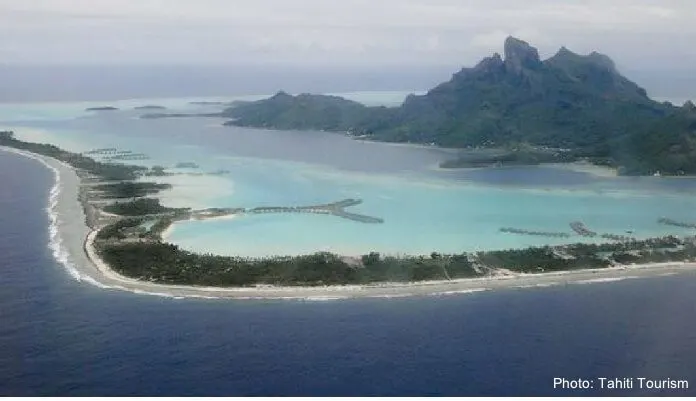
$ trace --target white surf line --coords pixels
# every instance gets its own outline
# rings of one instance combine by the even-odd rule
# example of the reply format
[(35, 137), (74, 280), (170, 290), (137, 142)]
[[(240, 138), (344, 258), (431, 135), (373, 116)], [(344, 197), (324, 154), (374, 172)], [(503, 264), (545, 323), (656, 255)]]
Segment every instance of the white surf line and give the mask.
[(472, 289), (468, 289), (456, 290), (436, 292), (429, 294), (431, 296), (439, 296), (456, 295), (471, 294), (475, 293), (489, 291), (493, 289), (489, 288), (474, 288)]
[[(0, 150), (26, 157), (33, 160), (37, 161), (52, 172), (54, 179), (54, 184), (49, 192), (48, 203), (46, 210), (50, 222), (48, 227), (49, 237), (49, 241), (48, 246), (51, 251), (54, 258), (68, 273), (71, 277), (77, 281), (86, 283), (102, 289), (113, 289), (129, 291), (135, 293), (174, 298), (173, 294), (150, 292), (134, 289), (129, 289), (119, 286), (111, 286), (103, 283), (86, 274), (79, 272), (75, 265), (70, 259), (70, 255), (68, 249), (64, 246), (59, 227), (61, 222), (58, 210), (60, 197), (62, 191), (60, 171), (42, 158), (30, 152), (7, 147), (0, 147)], [(73, 168), (60, 160), (53, 159), (68, 168)]]
[(608, 283), (622, 281), (630, 279), (636, 279), (641, 277), (635, 276), (627, 276), (623, 277), (603, 278), (589, 279), (585, 280), (581, 280), (570, 282), (570, 284), (577, 284), (581, 285), (585, 284)]
[(543, 283), (526, 285), (522, 285), (511, 287), (514, 288), (520, 289), (539, 288), (552, 287), (564, 284), (565, 283), (557, 282), (551, 282), (547, 283)]
[(54, 184), (50, 190), (46, 210), (49, 220), (48, 230), (49, 236), (48, 246), (55, 260), (60, 263), (72, 278), (79, 282), (87, 279), (91, 279), (91, 283), (102, 288), (108, 287), (89, 277), (83, 277), (77, 269), (70, 259), (68, 250), (63, 245), (63, 241), (60, 235), (59, 225), (60, 223), (58, 210), (59, 197), (61, 193), (61, 182), (60, 173), (58, 169), (52, 166), (43, 159), (31, 153), (8, 147), (0, 147), (1, 150), (26, 157), (31, 159), (37, 161), (52, 172), (54, 179)]

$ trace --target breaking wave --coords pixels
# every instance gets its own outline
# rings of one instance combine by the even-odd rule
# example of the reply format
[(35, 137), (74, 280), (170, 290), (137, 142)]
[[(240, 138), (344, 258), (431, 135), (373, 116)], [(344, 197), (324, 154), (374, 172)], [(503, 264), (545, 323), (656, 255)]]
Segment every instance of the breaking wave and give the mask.
[[(48, 204), (46, 209), (49, 219), (49, 241), (48, 246), (55, 260), (59, 262), (65, 269), (71, 277), (80, 282), (89, 279), (81, 275), (70, 258), (68, 250), (63, 246), (63, 242), (59, 232), (60, 218), (57, 210), (61, 188), (60, 172), (54, 167), (37, 157), (23, 153), (23, 155), (38, 161), (53, 172), (54, 178), (54, 184), (49, 193)], [(96, 285), (105, 287), (94, 280), (89, 278)]]
[(635, 279), (640, 277), (632, 276), (626, 276), (624, 277), (601, 278), (584, 280), (573, 282), (570, 283), (573, 284), (587, 284), (606, 283), (617, 282), (629, 279)]

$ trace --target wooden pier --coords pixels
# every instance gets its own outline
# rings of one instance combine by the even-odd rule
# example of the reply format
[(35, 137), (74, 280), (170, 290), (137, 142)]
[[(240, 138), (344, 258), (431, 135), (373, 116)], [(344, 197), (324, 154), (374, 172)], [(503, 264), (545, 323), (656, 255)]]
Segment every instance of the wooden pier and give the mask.
[[(598, 236), (603, 239), (621, 242), (626, 242), (635, 241), (635, 238), (631, 236), (606, 233), (599, 234), (587, 228), (584, 223), (577, 221), (569, 223), (571, 227), (576, 234), (585, 237), (590, 237), (590, 238)], [(505, 233), (520, 234), (524, 235), (539, 236), (554, 238), (569, 238), (573, 235), (563, 232), (552, 232), (538, 231), (509, 227), (503, 227), (498, 231)]]
[(555, 238), (570, 238), (572, 234), (561, 232), (553, 232), (535, 231), (531, 230), (514, 228), (510, 227), (502, 227), (499, 231), (506, 233), (518, 234), (536, 236), (541, 236)]
[(108, 161), (113, 161), (118, 160), (116, 161), (129, 160), (147, 160), (151, 158), (147, 155), (142, 153), (117, 153), (112, 156), (104, 157), (103, 160)]
[(685, 228), (696, 228), (696, 224), (694, 223), (682, 222), (664, 217), (658, 219), (658, 223), (673, 226)]
[(331, 215), (363, 223), (374, 224), (384, 223), (383, 219), (376, 217), (347, 212), (344, 208), (362, 203), (362, 200), (351, 199), (347, 199), (337, 202), (318, 205), (289, 207), (269, 206), (250, 208), (231, 207), (229, 208), (211, 208), (189, 211), (175, 216), (175, 220), (203, 220), (232, 215), (243, 215), (279, 213), (306, 213)]
[(135, 160), (146, 160), (151, 158), (147, 155), (142, 153), (136, 153), (131, 150), (120, 150), (116, 148), (101, 148), (97, 149), (93, 149), (82, 153), (83, 155), (96, 156), (100, 156), (105, 161)]
[(280, 213), (307, 213), (332, 215), (363, 223), (378, 224), (385, 222), (380, 218), (348, 212), (343, 209), (361, 204), (363, 200), (349, 198), (333, 203), (307, 206), (285, 207), (268, 206), (264, 207), (258, 207), (246, 210), (246, 213), (253, 214)]

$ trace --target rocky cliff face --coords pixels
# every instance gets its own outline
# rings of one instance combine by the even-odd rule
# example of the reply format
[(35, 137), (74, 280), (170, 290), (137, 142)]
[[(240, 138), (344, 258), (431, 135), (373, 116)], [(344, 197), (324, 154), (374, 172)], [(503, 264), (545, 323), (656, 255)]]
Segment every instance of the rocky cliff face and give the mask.
[(508, 71), (517, 74), (522, 73), (524, 69), (530, 69), (535, 70), (543, 67), (543, 64), (540, 59), (537, 49), (531, 46), (526, 42), (513, 37), (508, 37), (505, 41), (504, 46), (505, 66)]

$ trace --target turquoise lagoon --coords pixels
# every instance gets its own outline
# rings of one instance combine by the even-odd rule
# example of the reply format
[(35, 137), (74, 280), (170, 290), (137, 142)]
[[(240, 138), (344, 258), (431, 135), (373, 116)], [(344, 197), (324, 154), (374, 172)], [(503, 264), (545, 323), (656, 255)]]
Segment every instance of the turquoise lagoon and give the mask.
[[(171, 166), (179, 162), (194, 162), (201, 166), (199, 170), (179, 170), (183, 173), (229, 170), (230, 175), (177, 175), (160, 180), (174, 184), (174, 189), (161, 194), (164, 205), (199, 208), (309, 205), (359, 197), (364, 203), (347, 210), (381, 218), (384, 224), (367, 224), (324, 215), (248, 215), (225, 219), (177, 223), (167, 239), (189, 250), (229, 255), (259, 256), (297, 254), (326, 251), (355, 255), (376, 251), (388, 254), (422, 254), (508, 248), (586, 240), (582, 238), (556, 239), (500, 233), (500, 227), (514, 227), (540, 231), (561, 231), (571, 233), (569, 222), (579, 219), (596, 232), (622, 234), (630, 230), (639, 238), (666, 234), (689, 235), (694, 231), (657, 224), (657, 219), (664, 216), (683, 221), (696, 221), (696, 180), (688, 178), (604, 178), (557, 168), (543, 167), (443, 171), (437, 168), (439, 162), (452, 156), (452, 150), (357, 141), (338, 134), (318, 132), (285, 132), (227, 127), (217, 118), (140, 119), (134, 106), (150, 104), (166, 105), (171, 111), (204, 112), (220, 110), (218, 105), (192, 105), (191, 100), (224, 101), (236, 99), (143, 99), (111, 102), (20, 104), (0, 104), (0, 129), (13, 128), (21, 139), (52, 143), (75, 152), (110, 146), (149, 154), (152, 159), (132, 163)], [(403, 99), (406, 93), (350, 93), (353, 100), (391, 105)], [(106, 112), (84, 112), (85, 107), (113, 105), (122, 110)]]

